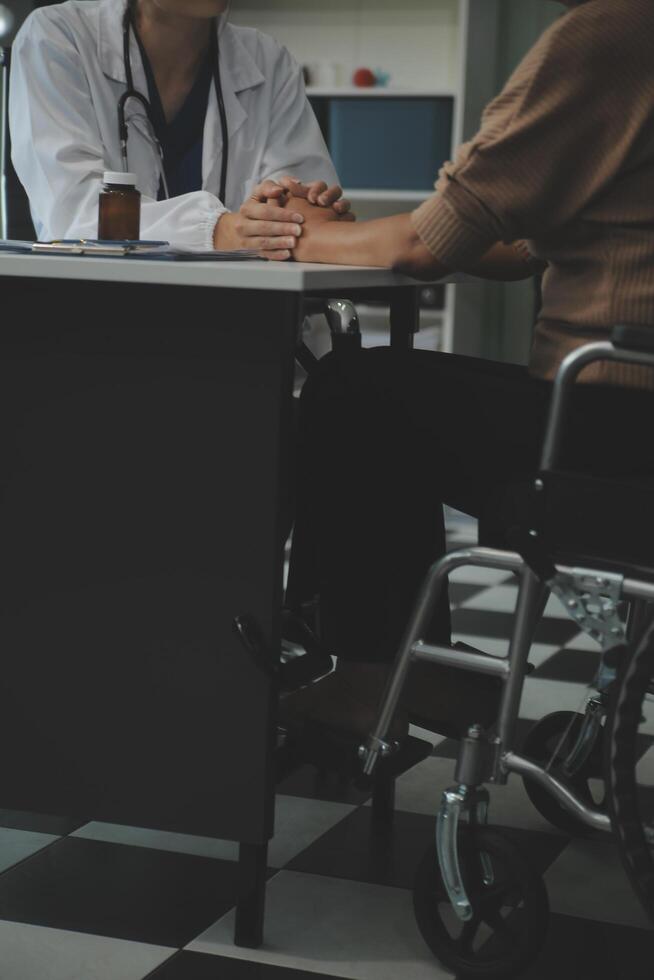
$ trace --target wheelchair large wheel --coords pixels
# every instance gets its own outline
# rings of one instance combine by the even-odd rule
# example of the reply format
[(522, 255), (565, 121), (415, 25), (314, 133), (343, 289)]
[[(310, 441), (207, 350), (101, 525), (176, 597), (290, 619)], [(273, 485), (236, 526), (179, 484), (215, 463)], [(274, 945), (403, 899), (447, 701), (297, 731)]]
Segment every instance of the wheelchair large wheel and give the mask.
[(654, 624), (652, 624), (621, 671), (607, 721), (606, 767), (607, 777), (607, 803), (622, 859), (628, 875), (645, 909), (654, 924), (654, 684)]
[[(567, 711), (559, 711), (546, 716), (530, 730), (522, 747), (522, 754), (543, 766), (548, 766), (553, 775), (562, 777), (585, 803), (601, 808), (605, 806), (604, 794), (593, 794), (592, 780), (603, 780), (603, 754), (604, 728), (600, 734), (587, 761), (572, 775), (562, 773), (561, 764), (567, 758), (579, 735), (584, 719), (583, 715)], [(582, 836), (592, 832), (589, 826), (563, 808), (548, 791), (532, 780), (525, 778), (524, 785), (531, 802), (545, 819), (558, 829), (572, 836)]]
[[(438, 960), (461, 980), (496, 980), (518, 976), (539, 955), (546, 938), (549, 916), (547, 892), (542, 880), (525, 860), (512, 842), (495, 829), (460, 827), (459, 856), (464, 884), (473, 909), (473, 917), (465, 923), (459, 920), (452, 909), (441, 877), (435, 845), (427, 851), (418, 869), (414, 889), (414, 908), (418, 926), (425, 941)], [(485, 879), (480, 854), (485, 854), (494, 874), (490, 884)]]

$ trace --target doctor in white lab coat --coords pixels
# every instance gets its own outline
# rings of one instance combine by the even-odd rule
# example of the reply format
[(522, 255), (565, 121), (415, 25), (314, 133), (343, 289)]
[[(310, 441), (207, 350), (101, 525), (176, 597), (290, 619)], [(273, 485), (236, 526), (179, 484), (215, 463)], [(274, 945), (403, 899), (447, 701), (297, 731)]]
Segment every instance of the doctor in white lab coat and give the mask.
[[(313, 186), (313, 197), (334, 217), (345, 217), (349, 204), (343, 201), (332, 162), (306, 95), (301, 70), (284, 47), (270, 36), (226, 23), (228, 0), (131, 0), (130, 59), (135, 88), (147, 98), (149, 92), (142, 51), (148, 61), (167, 123), (185, 103), (202, 66), (209, 57), (212, 30), (218, 33), (220, 72), (229, 138), (228, 167), (225, 200), (219, 200), (223, 144), (217, 94), (213, 81), (209, 90), (203, 129), (200, 119), (201, 170), (198, 162), (198, 187), (169, 199), (162, 199), (162, 161), (143, 106), (133, 97), (126, 104), (129, 170), (135, 173), (142, 197), (141, 236), (197, 248), (255, 248), (270, 258), (288, 259), (301, 231), (301, 215), (283, 208), (283, 190), (275, 180), (287, 174)], [(10, 120), (13, 164), (29, 196), (34, 224), (39, 240), (97, 237), (98, 199), (104, 171), (123, 171), (118, 124), (118, 101), (127, 88), (122, 30), (127, 0), (72, 0), (32, 12), (20, 30), (13, 45), (10, 96)]]

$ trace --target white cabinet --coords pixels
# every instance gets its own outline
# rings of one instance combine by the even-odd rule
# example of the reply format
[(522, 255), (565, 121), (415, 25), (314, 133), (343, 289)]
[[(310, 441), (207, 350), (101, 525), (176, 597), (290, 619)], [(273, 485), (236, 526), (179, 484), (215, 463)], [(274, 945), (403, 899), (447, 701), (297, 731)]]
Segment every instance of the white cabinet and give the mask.
[(231, 18), (234, 22), (258, 28), (275, 36), (286, 45), (301, 63), (312, 64), (324, 61), (341, 64), (346, 85), (353, 69), (363, 65), (374, 69), (381, 68), (392, 75), (392, 84), (401, 88), (451, 90), (457, 86), (459, 74), (458, 49), (460, 19), (459, 0), (353, 0), (239, 0), (233, 6)]

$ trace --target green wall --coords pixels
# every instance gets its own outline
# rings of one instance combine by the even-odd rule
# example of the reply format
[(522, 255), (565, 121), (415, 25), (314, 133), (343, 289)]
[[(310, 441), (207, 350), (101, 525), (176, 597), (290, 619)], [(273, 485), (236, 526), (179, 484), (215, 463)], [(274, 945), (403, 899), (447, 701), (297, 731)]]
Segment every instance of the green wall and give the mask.
[(502, 85), (537, 38), (565, 9), (562, 4), (548, 0), (502, 0), (500, 10), (500, 32), (498, 88)]

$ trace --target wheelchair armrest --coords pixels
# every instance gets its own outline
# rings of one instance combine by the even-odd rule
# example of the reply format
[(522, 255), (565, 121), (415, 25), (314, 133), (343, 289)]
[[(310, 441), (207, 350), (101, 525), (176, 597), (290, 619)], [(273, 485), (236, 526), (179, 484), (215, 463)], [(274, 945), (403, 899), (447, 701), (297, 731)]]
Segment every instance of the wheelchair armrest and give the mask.
[[(331, 335), (332, 350), (336, 352), (350, 352), (361, 348), (361, 339), (360, 322), (355, 305), (350, 300), (331, 298), (324, 299), (308, 298), (304, 301), (304, 318), (314, 315), (324, 315)], [(305, 344), (300, 344), (296, 357), (308, 373), (317, 360)]]
[(350, 300), (337, 298), (321, 299), (308, 298), (304, 303), (304, 311), (306, 316), (323, 314), (326, 318), (332, 338), (339, 337), (360, 337), (360, 324), (356, 308)]
[(542, 453), (540, 469), (544, 471), (552, 470), (556, 464), (562, 435), (564, 414), (568, 404), (569, 393), (581, 370), (589, 364), (599, 361), (608, 361), (642, 365), (654, 367), (654, 327), (625, 325), (619, 325), (613, 328), (610, 340), (589, 343), (570, 352), (564, 359), (559, 367), (554, 382), (553, 393)]
[(611, 334), (611, 341), (616, 348), (630, 350), (635, 352), (654, 353), (654, 327), (622, 324), (615, 327)]

